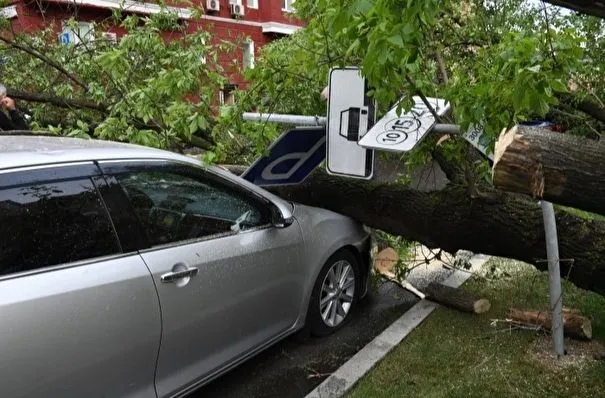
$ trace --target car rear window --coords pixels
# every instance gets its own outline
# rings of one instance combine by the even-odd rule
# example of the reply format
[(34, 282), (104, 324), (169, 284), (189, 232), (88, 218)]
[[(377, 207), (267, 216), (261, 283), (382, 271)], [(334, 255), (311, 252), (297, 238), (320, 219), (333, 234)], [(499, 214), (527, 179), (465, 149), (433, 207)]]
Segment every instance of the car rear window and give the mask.
[(0, 189), (0, 275), (4, 275), (113, 254), (120, 252), (120, 248), (108, 215), (93, 183), (89, 178), (47, 182)]

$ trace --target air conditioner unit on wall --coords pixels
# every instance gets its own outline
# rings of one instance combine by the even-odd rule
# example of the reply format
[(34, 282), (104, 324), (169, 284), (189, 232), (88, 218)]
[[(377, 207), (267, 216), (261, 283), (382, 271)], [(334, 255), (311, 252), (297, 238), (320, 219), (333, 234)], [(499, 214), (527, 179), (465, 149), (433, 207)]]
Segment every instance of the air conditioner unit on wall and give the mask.
[(207, 0), (206, 3), (206, 9), (209, 11), (220, 11), (220, 4), (219, 0)]
[(240, 17), (244, 16), (245, 12), (244, 11), (244, 6), (241, 4), (232, 4), (231, 7), (231, 12), (232, 16), (236, 16)]

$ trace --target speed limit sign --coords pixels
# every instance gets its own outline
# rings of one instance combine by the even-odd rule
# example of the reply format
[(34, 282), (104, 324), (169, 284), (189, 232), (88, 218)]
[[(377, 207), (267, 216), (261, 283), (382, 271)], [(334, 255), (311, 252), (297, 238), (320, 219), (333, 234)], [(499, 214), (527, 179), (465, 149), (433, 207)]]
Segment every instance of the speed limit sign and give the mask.
[[(397, 116), (397, 106), (390, 110), (382, 119), (377, 122), (359, 142), (359, 145), (365, 148), (399, 152), (403, 152), (411, 150), (433, 127), (436, 123), (434, 116), (425, 104), (420, 97), (414, 97), (414, 107), (407, 113)], [(440, 117), (449, 111), (449, 104), (442, 99), (432, 98), (426, 98), (431, 106)]]

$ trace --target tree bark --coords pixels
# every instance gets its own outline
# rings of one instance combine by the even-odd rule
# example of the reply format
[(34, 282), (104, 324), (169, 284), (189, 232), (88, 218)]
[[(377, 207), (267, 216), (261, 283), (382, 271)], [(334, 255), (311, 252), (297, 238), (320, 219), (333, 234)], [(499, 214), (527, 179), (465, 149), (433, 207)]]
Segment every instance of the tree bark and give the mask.
[(432, 282), (423, 290), (427, 297), (427, 299), (436, 302), (445, 306), (465, 312), (480, 314), (488, 312), (491, 307), (489, 300), (477, 296), (469, 292), (463, 290)]
[[(588, 340), (592, 339), (592, 330), (591, 321), (587, 318), (575, 313), (569, 312), (563, 312), (563, 319), (564, 335), (573, 338), (583, 340)], [(520, 322), (538, 326), (540, 326), (546, 331), (550, 332), (552, 324), (552, 318), (550, 312), (529, 310), (524, 310), (511, 308), (507, 314), (507, 318)]]
[(506, 191), (523, 193), (552, 202), (605, 215), (605, 166), (605, 144), (593, 140), (545, 131), (541, 129), (524, 126), (517, 126), (500, 136), (496, 144), (493, 172), (493, 182), (495, 187)]
[[(490, 192), (471, 199), (462, 185), (450, 185), (444, 190), (426, 193), (396, 184), (379, 183), (331, 176), (322, 171), (317, 171), (301, 184), (270, 189), (275, 193), (295, 202), (321, 207), (347, 215), (370, 227), (417, 241), (429, 247), (439, 248), (452, 253), (462, 249), (475, 252), (516, 259), (533, 264), (540, 270), (547, 270), (542, 210), (536, 202), (522, 195), (498, 192)], [(574, 261), (561, 261), (561, 274), (580, 287), (605, 295), (605, 223), (585, 220), (565, 212), (557, 212), (557, 218), (561, 259), (574, 259)]]

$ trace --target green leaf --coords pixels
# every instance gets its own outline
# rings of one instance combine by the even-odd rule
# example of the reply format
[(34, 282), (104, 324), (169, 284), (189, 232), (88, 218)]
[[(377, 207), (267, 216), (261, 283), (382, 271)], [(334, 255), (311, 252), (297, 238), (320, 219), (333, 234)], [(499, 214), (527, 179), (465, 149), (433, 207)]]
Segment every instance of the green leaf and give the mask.
[(553, 79), (550, 83), (552, 88), (555, 92), (559, 92), (563, 93), (568, 91), (568, 90), (567, 86), (558, 79)]
[(196, 121), (195, 119), (191, 121), (189, 125), (189, 134), (193, 134), (197, 131), (198, 127), (197, 119)]
[(370, 0), (357, 0), (354, 7), (357, 13), (366, 14), (372, 9), (374, 5), (372, 1)]
[(400, 34), (396, 34), (392, 36), (391, 36), (387, 39), (389, 43), (390, 43), (398, 47), (403, 47), (404, 44), (403, 39)]
[(197, 126), (198, 126), (200, 130), (205, 130), (209, 127), (207, 119), (203, 116), (201, 115), (197, 117)]

